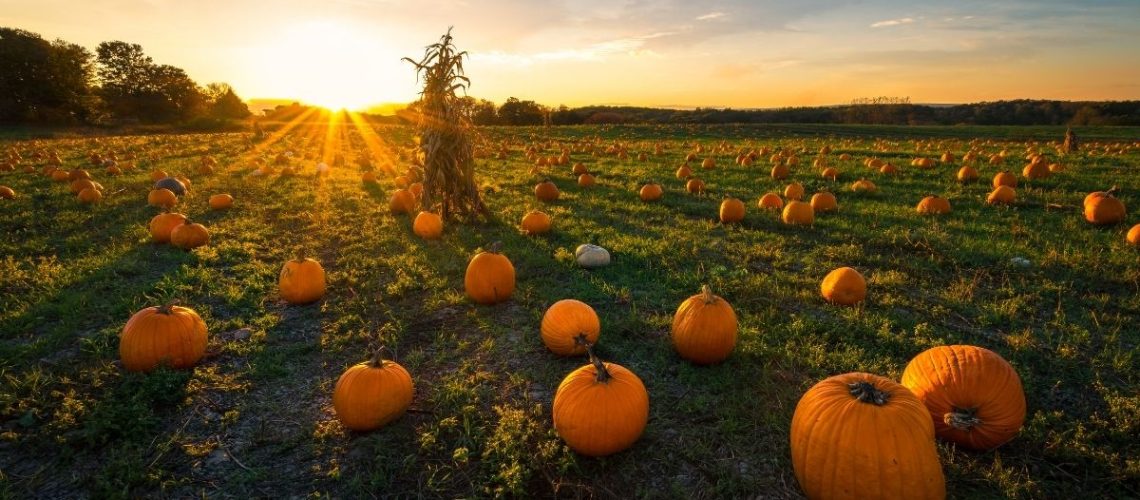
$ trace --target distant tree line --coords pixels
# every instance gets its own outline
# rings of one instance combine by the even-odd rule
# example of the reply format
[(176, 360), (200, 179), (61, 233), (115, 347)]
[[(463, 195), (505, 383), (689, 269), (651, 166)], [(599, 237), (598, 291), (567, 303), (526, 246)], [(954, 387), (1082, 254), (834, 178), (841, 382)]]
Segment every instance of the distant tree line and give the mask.
[(37, 34), (18, 29), (0, 27), (0, 122), (13, 124), (92, 125), (131, 123), (160, 124), (190, 124), (206, 128), (227, 121), (250, 117), (250, 110), (229, 85), (222, 83), (200, 86), (181, 69), (170, 65), (156, 64), (138, 44), (115, 41), (101, 43), (93, 54), (84, 47), (61, 40), (47, 41)]
[(639, 107), (590, 106), (573, 108), (562, 106), (555, 108), (512, 97), (500, 105), (484, 99), (467, 98), (468, 116), (476, 125), (564, 125), (618, 123), (680, 123), (684, 124), (775, 123), (866, 124), (905, 125), (1140, 125), (1140, 101), (1074, 102), (1069, 101), (1019, 100), (950, 105), (934, 105), (912, 104), (907, 97), (860, 98), (847, 105), (813, 107), (794, 107), (763, 109), (703, 108), (685, 110)]

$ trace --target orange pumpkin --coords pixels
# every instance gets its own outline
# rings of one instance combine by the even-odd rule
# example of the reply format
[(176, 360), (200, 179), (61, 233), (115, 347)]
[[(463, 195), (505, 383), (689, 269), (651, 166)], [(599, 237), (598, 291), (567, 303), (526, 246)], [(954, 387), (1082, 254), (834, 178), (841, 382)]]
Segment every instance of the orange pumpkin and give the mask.
[(758, 200), (758, 207), (762, 209), (777, 210), (777, 211), (783, 208), (784, 202), (777, 193), (767, 193)]
[(688, 178), (692, 176), (692, 172), (690, 167), (686, 164), (683, 164), (676, 170), (675, 175), (677, 179), (683, 180)]
[(879, 173), (886, 175), (893, 175), (898, 173), (898, 169), (894, 165), (890, 163), (886, 163), (879, 168)]
[(0, 198), (5, 199), (14, 199), (16, 195), (15, 191), (11, 187), (5, 186), (0, 186)]
[(552, 181), (546, 180), (541, 182), (535, 186), (534, 191), (536, 196), (540, 201), (547, 202), (556, 201), (559, 197), (560, 193), (556, 185)]
[(672, 324), (671, 334), (673, 345), (681, 357), (694, 363), (703, 365), (719, 363), (727, 358), (735, 347), (738, 331), (738, 323), (734, 310), (726, 300), (714, 294), (709, 286), (704, 285), (701, 292), (683, 301), (676, 312)]
[(797, 182), (793, 182), (785, 187), (784, 194), (784, 199), (801, 201), (805, 195), (805, 191), (802, 185)]
[(940, 438), (974, 450), (989, 450), (1007, 442), (1016, 436), (1023, 424), (1026, 412), (1026, 402), (1020, 378), (1009, 363), (996, 353), (980, 347), (965, 345), (952, 345), (932, 348), (913, 358), (903, 372), (901, 381), (928, 409), (936, 435)]
[(209, 234), (206, 228), (202, 225), (186, 219), (183, 223), (175, 227), (170, 234), (170, 243), (175, 246), (184, 250), (190, 250), (208, 244), (209, 240)]
[(967, 166), (962, 166), (958, 171), (956, 176), (958, 181), (962, 183), (968, 183), (976, 181), (978, 178), (978, 173), (973, 167)]
[(152, 218), (149, 224), (149, 231), (153, 240), (158, 243), (169, 243), (173, 229), (183, 224), (187, 220), (184, 215), (176, 213), (163, 213)]
[(578, 176), (588, 173), (587, 167), (583, 164), (579, 162), (574, 164), (572, 171), (573, 175)]
[(208, 337), (207, 327), (199, 315), (193, 309), (171, 305), (166, 305), (146, 308), (137, 312), (128, 320), (120, 336), (119, 353), (123, 367), (129, 371), (140, 372), (148, 372), (164, 364), (176, 369), (190, 368), (196, 364), (205, 353)]
[(421, 211), (414, 220), (413, 225), (413, 232), (421, 238), (431, 240), (438, 239), (442, 236), (443, 224), (442, 216), (433, 212), (425, 211)]
[(806, 392), (797, 404), (791, 424), (790, 445), (793, 467), (798, 483), (808, 498), (892, 499), (945, 499), (945, 483), (934, 438), (934, 431), (928, 411), (908, 388), (883, 377), (865, 373), (847, 373), (822, 380)]
[(835, 181), (839, 178), (839, 170), (833, 167), (826, 167), (822, 172), (822, 177)]
[(534, 235), (543, 234), (550, 231), (552, 224), (552, 218), (547, 214), (541, 211), (534, 210), (524, 215), (521, 222), (521, 227), (524, 233), (530, 235)]
[(342, 373), (334, 387), (333, 404), (337, 419), (348, 429), (359, 432), (364, 432), (378, 429), (402, 416), (410, 406), (414, 395), (414, 384), (407, 370), (394, 361), (382, 360), (378, 352), (370, 361), (352, 366)]
[(1132, 227), (1128, 232), (1126, 236), (1126, 241), (1130, 244), (1134, 246), (1140, 246), (1140, 223)]
[(326, 291), (326, 278), (324, 269), (318, 261), (298, 255), (298, 258), (285, 262), (279, 274), (279, 293), (286, 302), (296, 305), (314, 302), (322, 298)]
[(987, 195), (986, 202), (991, 205), (1000, 204), (1011, 204), (1015, 201), (1016, 195), (1014, 189), (1006, 185), (1000, 185)]
[(918, 204), (916, 209), (919, 214), (928, 215), (933, 215), (949, 213), (951, 210), (950, 202), (944, 198), (932, 195), (924, 197)]
[(102, 192), (98, 189), (94, 187), (89, 187), (80, 192), (77, 197), (80, 202), (84, 204), (91, 204), (98, 203), (102, 198)]
[(1016, 188), (1018, 183), (1017, 178), (1011, 173), (1007, 171), (1002, 171), (995, 175), (992, 182), (992, 185), (995, 189), (1001, 186), (1006, 186), (1012, 188)]
[(705, 191), (705, 185), (703, 181), (699, 178), (691, 177), (686, 184), (686, 188), (687, 192), (694, 194), (703, 194)]
[(510, 298), (515, 288), (515, 269), (507, 257), (498, 253), (498, 243), (487, 250), (479, 253), (470, 261), (466, 270), (464, 282), (466, 295), (477, 303), (487, 305), (495, 304), (506, 300)]
[(774, 165), (772, 169), (770, 174), (773, 179), (780, 180), (787, 178), (790, 173), (790, 170), (788, 166), (783, 164), (779, 164)]
[(742, 221), (745, 215), (745, 204), (740, 200), (731, 196), (724, 199), (720, 205), (719, 214), (720, 221), (723, 223), (736, 223)]
[(396, 189), (393, 193), (389, 201), (389, 209), (392, 214), (409, 214), (414, 210), (416, 202), (415, 195), (410, 191), (406, 189)]
[(827, 192), (820, 192), (814, 194), (810, 201), (810, 205), (815, 213), (822, 213), (831, 212), (837, 210), (837, 199), (834, 194)]
[(852, 191), (859, 192), (865, 192), (870, 193), (877, 192), (878, 188), (873, 182), (865, 179), (861, 179), (853, 183), (851, 187)]
[(703, 169), (711, 170), (716, 168), (716, 160), (712, 157), (708, 157), (703, 160), (701, 165)]
[(610, 455), (627, 449), (642, 435), (648, 421), (649, 398), (643, 383), (637, 375), (618, 364), (603, 362), (591, 354), (591, 363), (575, 370), (562, 380), (555, 394), (552, 411), (554, 429), (570, 448), (583, 455), (594, 457)]
[(595, 185), (595, 177), (588, 173), (579, 175), (577, 182), (580, 187), (587, 188), (591, 187)]
[(157, 170), (152, 171), (150, 175), (152, 181), (156, 182), (170, 176), (164, 170)]
[(821, 283), (821, 293), (828, 302), (840, 305), (853, 305), (863, 301), (866, 296), (867, 291), (865, 278), (855, 269), (848, 267), (841, 267), (830, 272)]
[(1049, 177), (1052, 173), (1045, 162), (1034, 162), (1029, 164), (1028, 164), (1023, 168), (1022, 175), (1027, 179), (1033, 180), (1038, 179), (1043, 179)]
[(814, 222), (814, 210), (810, 204), (799, 201), (789, 201), (784, 208), (782, 214), (782, 220), (785, 224), (794, 225), (812, 225)]
[(163, 208), (170, 208), (177, 204), (178, 199), (174, 192), (168, 189), (162, 188), (151, 190), (148, 194), (148, 204), (152, 206)]
[(1126, 216), (1126, 209), (1123, 203), (1113, 195), (1114, 189), (1107, 191), (1090, 193), (1085, 199), (1083, 204), (1084, 208), (1084, 216), (1087, 221), (1095, 225), (1109, 225), (1123, 222)]
[(588, 346), (595, 344), (598, 340), (600, 332), (600, 320), (592, 307), (580, 301), (572, 299), (563, 299), (550, 306), (544, 314), (541, 322), (540, 333), (543, 342), (549, 350), (556, 354), (565, 356), (586, 354)]
[(209, 207), (213, 210), (221, 210), (231, 208), (233, 204), (233, 197), (228, 194), (217, 194), (210, 196), (209, 201), (208, 199)]
[(660, 200), (663, 195), (663, 189), (661, 185), (651, 182), (642, 186), (639, 192), (640, 199), (644, 202), (650, 202)]

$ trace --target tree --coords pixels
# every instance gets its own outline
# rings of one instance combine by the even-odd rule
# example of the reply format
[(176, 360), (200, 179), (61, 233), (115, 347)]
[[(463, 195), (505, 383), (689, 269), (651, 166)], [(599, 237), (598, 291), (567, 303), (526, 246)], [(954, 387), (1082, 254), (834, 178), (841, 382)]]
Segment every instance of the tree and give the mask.
[(417, 127), (420, 138), (420, 148), (424, 157), (424, 174), (422, 204), (425, 209), (433, 210), (438, 202), (443, 218), (453, 215), (470, 220), (488, 212), (481, 199), (474, 175), (474, 161), (471, 123), (463, 113), (463, 104), (457, 90), (466, 91), (471, 81), (464, 75), (463, 60), (468, 54), (455, 48), (450, 30), (435, 44), (428, 46), (422, 59), (418, 61), (408, 58), (402, 58), (415, 66), (418, 81), (424, 81), (418, 102)]
[(61, 41), (48, 42), (35, 33), (9, 28), (0, 28), (0, 78), (0, 121), (17, 122), (46, 122), (55, 123), (72, 122), (84, 119), (89, 115), (91, 80), (90, 53), (81, 47)]
[(204, 93), (210, 104), (210, 115), (216, 118), (229, 119), (243, 119), (248, 118), (252, 114), (249, 110), (247, 104), (238, 97), (230, 85), (223, 83), (211, 83), (204, 88)]
[(539, 125), (543, 124), (543, 113), (541, 108), (538, 104), (531, 100), (523, 101), (511, 96), (504, 104), (500, 106), (497, 113), (500, 123), (508, 125)]
[(119, 118), (128, 117), (141, 118), (139, 114), (147, 93), (147, 85), (154, 64), (151, 58), (145, 55), (141, 46), (120, 41), (102, 42), (96, 49), (97, 59), (97, 74), (101, 89), (101, 95), (111, 113)]

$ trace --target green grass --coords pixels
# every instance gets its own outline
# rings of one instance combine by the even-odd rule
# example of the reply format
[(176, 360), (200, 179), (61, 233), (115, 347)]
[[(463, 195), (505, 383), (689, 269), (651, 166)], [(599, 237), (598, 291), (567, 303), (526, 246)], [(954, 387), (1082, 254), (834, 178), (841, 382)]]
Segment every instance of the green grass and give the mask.
[[(1135, 129), (1080, 129), (1081, 136), (1126, 148), (1125, 154), (1069, 156), (1065, 172), (1021, 187), (1015, 207), (985, 206), (988, 180), (999, 168), (981, 164), (982, 184), (958, 185), (949, 166), (922, 171), (906, 167), (912, 157), (964, 152), (977, 137), (984, 152), (1010, 151), (1009, 169), (1020, 171), (1026, 140), (1060, 139), (1057, 128), (786, 126), (658, 126), (483, 130), (486, 146), (509, 148), (509, 160), (480, 159), (479, 172), (492, 220), (479, 226), (448, 225), (443, 240), (428, 243), (412, 235), (410, 217), (387, 214), (391, 180), (365, 188), (355, 160), (370, 151), (355, 129), (295, 129), (282, 140), (258, 144), (243, 134), (166, 135), (0, 141), (0, 154), (13, 148), (39, 170), (34, 150), (57, 150), (68, 168), (84, 167), (92, 150), (133, 157), (139, 168), (117, 177), (90, 170), (107, 189), (101, 205), (80, 206), (64, 186), (38, 174), (0, 173), (0, 181), (20, 194), (0, 204), (0, 414), (0, 496), (400, 496), (799, 497), (790, 462), (787, 435), (796, 401), (812, 384), (829, 375), (859, 370), (896, 378), (913, 355), (938, 344), (965, 343), (988, 347), (1008, 359), (1021, 376), (1029, 405), (1025, 427), (1017, 438), (994, 452), (974, 453), (939, 444), (951, 497), (1134, 497), (1140, 495), (1140, 327), (1140, 254), (1123, 240), (1129, 224), (1100, 229), (1084, 223), (1078, 208), (1085, 193), (1119, 184), (1125, 205), (1140, 208), (1140, 158)], [(550, 410), (557, 383), (586, 360), (553, 356), (543, 347), (537, 329), (545, 307), (566, 297), (592, 304), (603, 322), (599, 354), (638, 373), (650, 393), (650, 425), (632, 449), (604, 459), (577, 457), (552, 432)], [(174, 298), (198, 311), (212, 333), (207, 357), (193, 371), (127, 375), (118, 365), (118, 334), (133, 311)], [(391, 348), (416, 381), (412, 411), (380, 431), (348, 433), (335, 421), (330, 396), (338, 375), (379, 343)], [(706, 282), (733, 304), (740, 319), (740, 340), (729, 361), (699, 368), (678, 359), (668, 340), (675, 307)], [(839, 213), (818, 216), (813, 227), (786, 227), (754, 205), (759, 196), (787, 184), (770, 179), (767, 157), (747, 168), (732, 164), (737, 148), (805, 148), (792, 177), (812, 193), (826, 188), (839, 196)], [(152, 168), (189, 175), (194, 184), (176, 209), (210, 228), (211, 244), (190, 253), (150, 242), (145, 223), (158, 211), (144, 204)], [(463, 273), (470, 255), (497, 240), (517, 269), (518, 287), (511, 301), (492, 307), (474, 306), (463, 295)], [(329, 293), (313, 306), (287, 307), (276, 294), (277, 272), (300, 249), (321, 260), (328, 273)], [(869, 277), (869, 300), (857, 309), (828, 306), (818, 294), (824, 274), (839, 266), (853, 266)], [(521, 150), (528, 144), (572, 148), (571, 162), (584, 162), (599, 178), (596, 188), (581, 190), (565, 165), (534, 175)], [(724, 141), (733, 154), (718, 154), (718, 170), (695, 170), (711, 189), (708, 197), (689, 196), (672, 173), (695, 143), (712, 148)], [(293, 178), (251, 176), (255, 157), (269, 160), (286, 150), (303, 173)], [(611, 266), (588, 272), (573, 263), (573, 249), (584, 241), (603, 245), (614, 254)], [(740, 225), (723, 226), (715, 219), (720, 198), (726, 191), (747, 201), (748, 213)], [(543, 238), (522, 235), (517, 222), (534, 207), (554, 215), (554, 231)], [(913, 207), (928, 192), (950, 198), (952, 214), (920, 218)], [(810, 161), (825, 143), (843, 176), (835, 183), (821, 178)], [(558, 185), (563, 197), (550, 205), (535, 201), (532, 187), (546, 175)], [(635, 192), (648, 177), (663, 183), (666, 193), (660, 203), (642, 204)], [(315, 163), (340, 151), (350, 160), (323, 181), (313, 177)], [(410, 148), (410, 129), (377, 128), (387, 149)], [(872, 155), (902, 166), (900, 175), (886, 178), (861, 166)], [(205, 199), (222, 191), (235, 195), (233, 210), (210, 213)], [(881, 192), (859, 196), (848, 188), (861, 175), (876, 181)], [(600, 153), (617, 140), (629, 147), (629, 161)], [(216, 174), (196, 175), (199, 157), (218, 159)], [(658, 143), (667, 147), (645, 163), (633, 159)]]

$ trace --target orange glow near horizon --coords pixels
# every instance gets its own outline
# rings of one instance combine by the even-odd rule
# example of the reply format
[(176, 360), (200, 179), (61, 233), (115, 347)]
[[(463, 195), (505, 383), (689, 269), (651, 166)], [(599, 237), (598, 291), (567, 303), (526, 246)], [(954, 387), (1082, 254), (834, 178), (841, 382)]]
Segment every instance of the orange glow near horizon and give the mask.
[(772, 0), (724, 0), (713, 5), (669, 0), (639, 2), (504, 0), (459, 3), (452, 0), (337, 0), (312, 4), (251, 1), (100, 0), (78, 3), (69, 0), (1, 1), (0, 23), (77, 43), (92, 50), (102, 41), (121, 40), (140, 44), (156, 62), (181, 67), (200, 83), (229, 82), (242, 98), (295, 100), (332, 109), (358, 110), (382, 103), (407, 103), (416, 99), (418, 88), (413, 68), (400, 57), (416, 58), (452, 24), (457, 45), (472, 54), (465, 67), (472, 80), (470, 95), (500, 103), (510, 97), (574, 106), (597, 104), (673, 107), (768, 107), (841, 104), (858, 97), (907, 96), (917, 103), (947, 103), (1026, 98), (1073, 100), (1126, 100), (1140, 97), (1140, 3), (1118, 0), (1059, 3), (1018, 0), (998, 3), (969, 0), (954, 2), (879, 0), (857, 3), (838, 0), (797, 4)]

